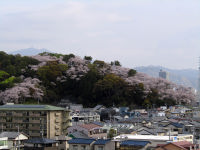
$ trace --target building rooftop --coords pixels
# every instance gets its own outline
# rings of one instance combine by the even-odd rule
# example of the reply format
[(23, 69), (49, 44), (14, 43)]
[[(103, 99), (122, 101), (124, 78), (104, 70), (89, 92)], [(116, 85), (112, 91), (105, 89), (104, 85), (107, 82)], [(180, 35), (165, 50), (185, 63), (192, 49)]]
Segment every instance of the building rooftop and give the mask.
[(57, 143), (57, 141), (51, 139), (41, 138), (32, 138), (34, 139), (29, 139), (24, 141), (24, 143), (38, 144), (50, 144)]
[(66, 110), (65, 108), (59, 107), (48, 105), (31, 105), (15, 104), (8, 104), (0, 106), (0, 110)]
[(22, 133), (14, 132), (4, 132), (0, 133), (0, 138), (4, 137), (8, 137), (8, 139), (14, 139), (20, 135)]
[(127, 140), (125, 141), (121, 141), (123, 142), (119, 145), (124, 146), (140, 146), (144, 147), (145, 146), (149, 143), (151, 142), (147, 141), (137, 141), (131, 140)]
[(78, 138), (70, 140), (69, 139), (68, 144), (90, 144), (96, 140), (94, 139), (87, 139)]
[(79, 125), (80, 127), (90, 130), (95, 128), (99, 128), (102, 127), (96, 124), (91, 123), (87, 124)]
[(112, 140), (109, 139), (105, 139), (107, 140), (103, 139), (99, 139), (93, 144), (96, 145), (104, 145)]
[(179, 137), (184, 136), (182, 137), (186, 136), (190, 136), (190, 134), (180, 134), (177, 136), (172, 136), (168, 137), (170, 136), (166, 136), (150, 135), (138, 135), (126, 134), (122, 134), (113, 138), (115, 139), (113, 140), (117, 141), (124, 140), (124, 139), (135, 140), (142, 140), (147, 141), (145, 140), (152, 141), (172, 141), (175, 137)]

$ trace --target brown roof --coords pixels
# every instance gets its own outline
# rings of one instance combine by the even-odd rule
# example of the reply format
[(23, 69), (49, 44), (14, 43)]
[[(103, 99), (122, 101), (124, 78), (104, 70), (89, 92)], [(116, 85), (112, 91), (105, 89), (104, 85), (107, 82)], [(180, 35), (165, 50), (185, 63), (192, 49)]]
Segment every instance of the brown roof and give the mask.
[(185, 148), (191, 147), (189, 146), (193, 146), (195, 145), (187, 141), (180, 141), (178, 142), (174, 142), (166, 144), (162, 145), (164, 144), (158, 144), (157, 146), (163, 149), (163, 150), (166, 148), (163, 148), (167, 145), (171, 144), (176, 145), (176, 146), (181, 148), (183, 150), (188, 150)]
[(102, 127), (96, 124), (90, 123), (91, 124), (87, 124), (79, 125), (80, 127), (90, 130), (92, 129)]

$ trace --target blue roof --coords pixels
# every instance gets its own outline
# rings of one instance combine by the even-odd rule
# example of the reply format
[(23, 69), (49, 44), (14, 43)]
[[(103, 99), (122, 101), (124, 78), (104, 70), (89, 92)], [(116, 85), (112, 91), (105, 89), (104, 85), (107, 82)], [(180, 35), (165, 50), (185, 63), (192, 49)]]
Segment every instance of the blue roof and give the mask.
[(110, 139), (105, 139), (107, 140), (102, 139), (98, 139), (94, 144), (95, 145), (104, 145), (108, 142), (110, 142)]
[(71, 140), (70, 141), (69, 139), (68, 144), (90, 144), (94, 141), (96, 140), (94, 139), (86, 139), (80, 138), (76, 138)]
[(183, 128), (184, 125), (180, 123), (171, 122), (170, 124), (178, 128)]
[(122, 141), (120, 145), (123, 146), (140, 146), (144, 147), (145, 146), (149, 143), (151, 142), (147, 141), (139, 141), (129, 140), (125, 140), (127, 141)]

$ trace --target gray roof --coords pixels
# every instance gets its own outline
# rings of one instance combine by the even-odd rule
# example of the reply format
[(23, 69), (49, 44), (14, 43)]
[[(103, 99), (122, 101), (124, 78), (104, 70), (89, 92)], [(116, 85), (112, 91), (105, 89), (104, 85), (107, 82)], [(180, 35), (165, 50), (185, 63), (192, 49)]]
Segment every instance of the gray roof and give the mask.
[(8, 139), (14, 139), (19, 135), (22, 133), (14, 132), (1, 132), (0, 134), (0, 138), (4, 137), (8, 137)]
[(32, 138), (34, 139), (25, 140), (24, 143), (38, 144), (50, 144), (57, 143), (57, 141), (51, 139), (41, 138)]
[[(77, 131), (78, 132), (74, 132), (69, 135), (70, 137), (73, 136), (71, 137), (78, 138), (84, 138), (88, 139), (89, 138), (88, 135), (84, 134), (83, 132)], [(70, 136), (70, 135), (71, 135), (72, 136)]]
[(28, 111), (29, 110), (66, 110), (65, 108), (59, 107), (48, 105), (32, 105), (16, 104), (8, 104), (0, 106), (0, 110), (20, 110), (18, 111), (24, 110)]

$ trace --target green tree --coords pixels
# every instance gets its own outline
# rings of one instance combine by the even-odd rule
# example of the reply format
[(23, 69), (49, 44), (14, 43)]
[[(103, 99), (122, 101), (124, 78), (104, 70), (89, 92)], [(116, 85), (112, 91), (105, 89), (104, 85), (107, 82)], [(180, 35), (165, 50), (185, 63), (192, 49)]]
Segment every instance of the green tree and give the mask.
[(92, 61), (92, 57), (90, 56), (84, 56), (84, 59), (90, 61), (91, 62)]
[(128, 76), (130, 77), (135, 75), (137, 72), (136, 70), (132, 69), (131, 68), (128, 72)]

